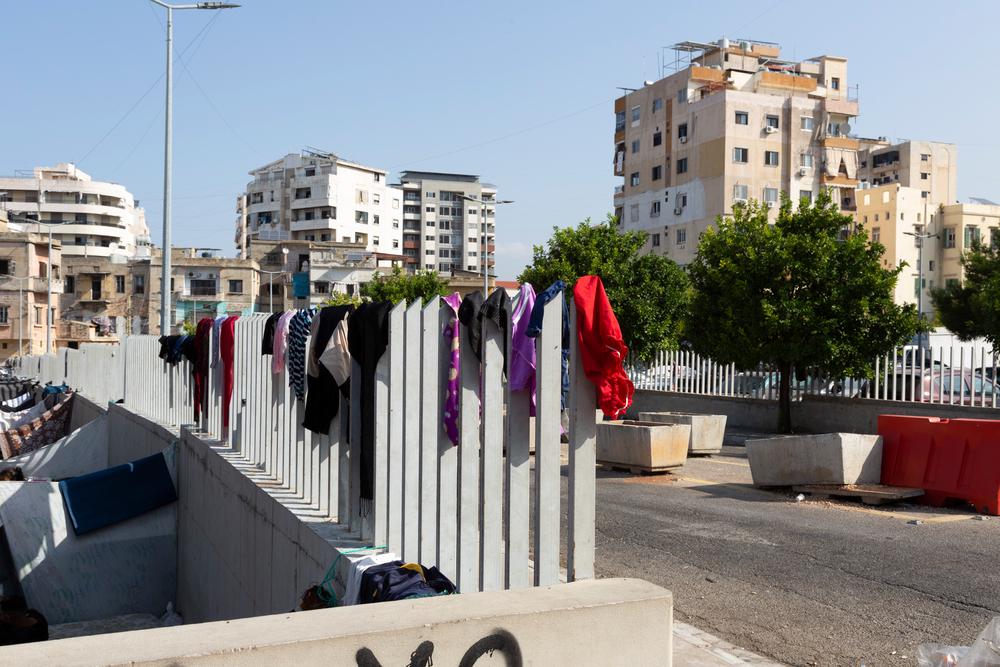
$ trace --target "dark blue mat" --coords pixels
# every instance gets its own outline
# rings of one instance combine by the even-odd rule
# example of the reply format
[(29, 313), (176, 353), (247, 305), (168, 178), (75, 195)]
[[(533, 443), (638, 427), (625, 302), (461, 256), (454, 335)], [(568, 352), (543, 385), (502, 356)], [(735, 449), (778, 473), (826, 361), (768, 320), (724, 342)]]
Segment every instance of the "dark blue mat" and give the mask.
[(177, 494), (163, 455), (159, 453), (149, 457), (92, 473), (60, 481), (59, 486), (76, 535), (82, 535), (104, 527), (130, 519), (177, 500)]

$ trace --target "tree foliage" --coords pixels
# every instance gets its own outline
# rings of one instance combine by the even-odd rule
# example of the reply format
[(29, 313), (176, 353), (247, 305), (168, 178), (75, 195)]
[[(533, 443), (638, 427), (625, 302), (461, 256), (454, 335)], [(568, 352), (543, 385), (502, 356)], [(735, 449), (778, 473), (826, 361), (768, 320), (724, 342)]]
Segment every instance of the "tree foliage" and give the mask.
[(333, 306), (350, 305), (357, 306), (361, 304), (361, 298), (356, 295), (352, 295), (342, 292), (332, 292), (328, 298), (323, 301), (322, 306)]
[(873, 358), (908, 340), (919, 326), (915, 307), (895, 305), (892, 294), (902, 267), (887, 269), (882, 266), (883, 246), (869, 241), (864, 233), (852, 233), (853, 219), (840, 213), (825, 191), (812, 206), (803, 200), (793, 212), (790, 200), (785, 196), (775, 225), (768, 224), (767, 209), (755, 202), (734, 206), (732, 219), (719, 217), (717, 225), (702, 234), (696, 259), (688, 268), (694, 291), (686, 333), (696, 351), (722, 363), (733, 363), (742, 369), (752, 369), (760, 363), (774, 364), (780, 372), (779, 430), (791, 431), (789, 382), (793, 368), (813, 368), (833, 376), (871, 377)]
[(395, 304), (404, 299), (409, 304), (420, 298), (424, 305), (435, 296), (444, 296), (447, 292), (448, 283), (434, 271), (418, 271), (413, 274), (404, 273), (400, 267), (396, 266), (389, 275), (376, 273), (373, 280), (361, 286), (361, 295), (375, 301), (389, 301)]
[(947, 285), (943, 288), (932, 290), (932, 299), (939, 321), (962, 340), (984, 337), (990, 342), (995, 350), (1000, 348), (1000, 250), (995, 246), (976, 244), (961, 259), (965, 275), (964, 283)]
[(555, 228), (546, 246), (535, 246), (532, 263), (524, 269), (518, 277), (519, 282), (530, 283), (537, 290), (543, 290), (560, 278), (570, 286), (582, 275), (597, 275), (601, 277), (622, 330), (625, 343), (639, 358), (649, 360), (657, 350), (676, 346), (688, 298), (686, 275), (674, 262), (656, 255), (640, 254), (645, 242), (645, 235), (640, 232), (620, 233), (615, 217), (609, 216), (606, 222), (592, 225), (589, 219), (572, 228)]

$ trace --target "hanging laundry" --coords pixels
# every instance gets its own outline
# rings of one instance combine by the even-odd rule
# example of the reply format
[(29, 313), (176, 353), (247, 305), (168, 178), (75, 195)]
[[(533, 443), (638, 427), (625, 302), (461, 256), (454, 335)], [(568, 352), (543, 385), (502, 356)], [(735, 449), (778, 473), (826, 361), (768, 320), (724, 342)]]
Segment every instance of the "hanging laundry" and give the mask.
[(163, 360), (171, 364), (175, 364), (179, 362), (181, 358), (180, 349), (180, 345), (187, 336), (181, 335), (170, 335), (166, 336), (161, 336), (158, 340), (160, 347), (158, 357)]
[(511, 321), (511, 354), (509, 374), (510, 391), (531, 391), (530, 414), (535, 416), (535, 381), (536, 353), (534, 340), (525, 335), (536, 299), (534, 288), (528, 283), (521, 285), (519, 292), (513, 299)]
[(261, 355), (272, 355), (274, 346), (276, 324), (283, 313), (277, 312), (270, 315), (266, 321), (264, 327), (261, 346)]
[(631, 403), (635, 387), (624, 371), (623, 363), (629, 351), (624, 343), (619, 324), (608, 299), (601, 279), (597, 276), (581, 276), (574, 287), (574, 299), (577, 311), (577, 324), (580, 359), (587, 377), (596, 387), (597, 404), (608, 418), (618, 419), (627, 409)]
[(449, 369), (443, 413), (443, 427), (453, 445), (458, 445), (460, 440), (458, 423), (459, 413), (460, 355), (460, 328), (458, 316), (458, 310), (462, 302), (461, 296), (457, 291), (442, 299), (449, 311), (446, 316), (446, 321), (443, 328), (443, 335), (448, 341), (449, 350), (448, 357)]
[(180, 344), (180, 350), (181, 356), (192, 364), (196, 362), (198, 350), (195, 344), (195, 336), (185, 336), (183, 341)]
[(288, 326), (291, 320), (295, 315), (297, 311), (287, 311), (281, 315), (276, 324), (274, 342), (272, 364), (272, 373), (276, 374), (284, 372), (286, 363), (287, 339)]
[(212, 330), (212, 360), (211, 367), (216, 368), (221, 360), (220, 347), (221, 326), (229, 315), (219, 315), (214, 320)]
[(563, 294), (566, 286), (562, 280), (557, 280), (545, 290), (538, 294), (533, 308), (525, 335), (531, 338), (536, 338), (541, 334), (544, 316), (544, 306), (554, 298), (558, 296), (562, 299), (562, 316), (561, 349), (562, 353), (561, 370), (561, 405), (565, 409), (569, 386), (569, 374), (568, 370), (570, 337), (569, 328), (569, 315), (568, 306)]
[(331, 375), (344, 396), (349, 396), (349, 382), (351, 371), (351, 359), (349, 351), (349, 324), (350, 316), (340, 320), (327, 344), (326, 349), (318, 358), (319, 362)]
[(209, 317), (201, 319), (197, 324), (194, 344), (197, 354), (192, 370), (192, 374), (194, 382), (194, 417), (197, 423), (200, 417), (201, 412), (206, 396), (208, 371), (211, 351), (211, 338), (214, 325), (214, 319)]
[(496, 289), (484, 302), (482, 293), (476, 291), (467, 295), (462, 302), (458, 310), (458, 316), (461, 323), (466, 328), (468, 340), (477, 359), (482, 360), (482, 336), (483, 320), (489, 320), (495, 323), (500, 330), (503, 343), (501, 347), (504, 358), (504, 370), (506, 374), (507, 346), (507, 329), (510, 318), (510, 301), (504, 289)]
[(239, 315), (231, 315), (223, 322), (220, 334), (220, 351), (223, 368), (222, 426), (225, 431), (229, 425), (230, 406), (233, 390), (233, 373), (235, 338), (235, 325)]
[[(307, 366), (307, 381), (308, 389), (303, 426), (315, 433), (328, 434), (331, 420), (338, 414), (341, 389), (328, 369), (320, 362), (319, 357), (323, 354), (331, 351), (337, 342), (333, 334), (342, 324), (346, 324), (348, 316), (354, 309), (353, 304), (342, 306), (332, 306), (322, 309), (313, 320), (310, 335)], [(344, 353), (349, 354), (345, 348)]]
[(348, 332), (349, 349), (351, 356), (361, 366), (361, 416), (360, 471), (360, 496), (363, 501), (361, 510), (364, 515), (370, 510), (373, 498), (374, 480), (375, 398), (375, 375), (377, 365), (388, 345), (389, 329), (389, 321), (388, 317), (393, 305), (389, 302), (376, 302), (361, 305), (351, 317)]
[(297, 399), (304, 400), (305, 396), (305, 370), (306, 340), (309, 334), (312, 321), (318, 311), (313, 306), (298, 311), (289, 322), (287, 351), (288, 383)]

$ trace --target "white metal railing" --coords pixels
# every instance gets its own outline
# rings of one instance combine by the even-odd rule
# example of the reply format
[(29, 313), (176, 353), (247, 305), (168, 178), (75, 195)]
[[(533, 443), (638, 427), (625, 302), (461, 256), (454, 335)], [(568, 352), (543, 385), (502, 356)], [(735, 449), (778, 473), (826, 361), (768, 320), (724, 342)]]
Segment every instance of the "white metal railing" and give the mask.
[[(503, 376), (504, 341), (495, 323), (484, 321), (482, 362), (474, 356), (461, 329), (460, 444), (454, 447), (441, 426), (450, 351), (441, 330), (448, 312), (437, 298), (426, 306), (398, 304), (390, 313), (389, 345), (376, 371), (375, 488), (371, 510), (363, 514), (360, 493), (361, 382), (352, 382), (350, 398), (329, 397), (340, 402), (339, 412), (325, 435), (303, 429), (304, 404), (293, 397), (285, 374), (272, 374), (270, 358), (259, 351), (267, 314), (240, 317), (235, 326), (234, 380), (229, 427), (222, 428), (223, 370), (221, 362), (209, 374), (199, 431), (231, 444), (230, 459), (255, 472), (251, 477), (282, 491), (321, 520), (334, 521), (364, 544), (384, 545), (405, 560), (437, 566), (464, 591), (493, 590), (559, 583), (561, 548), (565, 548), (569, 581), (594, 577), (596, 421), (595, 391), (576, 360), (571, 365), (567, 520), (562, 524), (560, 433), (562, 307), (557, 298), (545, 306), (544, 327), (537, 341), (536, 418), (529, 418), (528, 394), (509, 392)], [(121, 345), (96, 345), (83, 350), (61, 350), (56, 355), (21, 358), (15, 371), (44, 381), (65, 382), (98, 401), (123, 399), (126, 408), (173, 427), (194, 422), (194, 388), (188, 361), (170, 365), (158, 359), (159, 344), (156, 336), (123, 336)], [(534, 467), (530, 464), (529, 435), (533, 427), (536, 445)]]
[[(997, 408), (998, 392), (997, 354), (983, 343), (898, 347), (874, 360), (873, 378), (833, 378), (808, 369), (796, 369), (790, 385), (790, 394), (794, 401), (810, 395)], [(689, 351), (675, 350), (657, 352), (650, 364), (632, 360), (626, 368), (637, 389), (717, 396), (775, 400), (779, 394), (779, 375), (776, 369), (763, 364), (752, 370), (738, 370), (734, 364), (720, 364)]]

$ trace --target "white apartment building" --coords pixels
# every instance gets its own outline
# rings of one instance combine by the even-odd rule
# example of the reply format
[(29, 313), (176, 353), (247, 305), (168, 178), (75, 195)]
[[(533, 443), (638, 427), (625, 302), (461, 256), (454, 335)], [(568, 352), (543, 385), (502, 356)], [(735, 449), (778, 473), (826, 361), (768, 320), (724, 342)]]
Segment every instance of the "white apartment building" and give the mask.
[(149, 256), (149, 231), (145, 221), (144, 211), (124, 186), (114, 183), (97, 181), (71, 163), (60, 163), (53, 167), (37, 167), (30, 173), (18, 173), (9, 177), (0, 177), (0, 205), (6, 209), (12, 223), (34, 231), (48, 231), (46, 224), (31, 226), (30, 221), (51, 224), (54, 237), (61, 240), (63, 256), (119, 257), (128, 258)]
[(489, 255), (495, 251), (495, 204), (482, 206), (463, 197), (485, 202), (496, 202), (496, 187), (487, 183), (482, 183), (477, 175), (418, 171), (402, 171), (398, 186), (403, 194), (403, 252), (408, 270), (433, 270), (443, 273), (458, 271), (482, 272), (484, 261), (491, 271), (496, 262)]
[(387, 184), (387, 171), (347, 161), (329, 153), (305, 149), (301, 154), (291, 154), (250, 172), (253, 179), (247, 186), (246, 192), (237, 198), (236, 244), (241, 256), (246, 258), (254, 240), (271, 241), (298, 240), (324, 242), (361, 243), (371, 252), (400, 253), (402, 241), (402, 193)]

